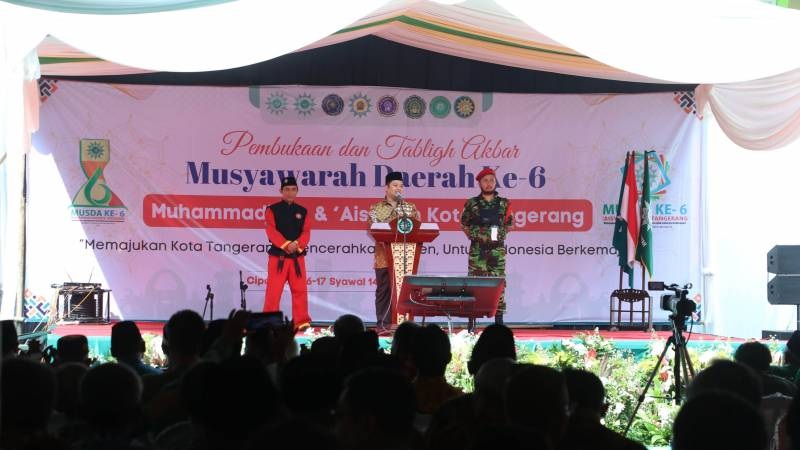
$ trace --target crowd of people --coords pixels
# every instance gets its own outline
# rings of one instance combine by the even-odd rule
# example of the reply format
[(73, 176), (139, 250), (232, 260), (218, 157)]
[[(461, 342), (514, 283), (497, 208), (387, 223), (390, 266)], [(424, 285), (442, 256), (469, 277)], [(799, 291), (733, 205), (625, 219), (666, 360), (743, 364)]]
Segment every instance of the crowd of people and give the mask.
[[(435, 324), (402, 323), (395, 331), (389, 351), (380, 348), (378, 335), (353, 315), (342, 316), (332, 325), (333, 335), (315, 339), (308, 349), (297, 345), (294, 323), (250, 322), (250, 314), (239, 310), (226, 319), (206, 323), (194, 310), (177, 311), (164, 326), (162, 346), (168, 361), (162, 369), (144, 363), (145, 343), (134, 321), (117, 322), (112, 328), (111, 353), (116, 362), (92, 363), (85, 335), (61, 336), (54, 352), (44, 355), (20, 354), (13, 322), (3, 322), (0, 412), (0, 449), (258, 449), (309, 448), (340, 449), (538, 449), (561, 450), (602, 449), (644, 449), (643, 445), (606, 428), (601, 422), (608, 406), (602, 381), (591, 372), (518, 363), (513, 330), (499, 323), (483, 329), (469, 359), (468, 371), (474, 378), (474, 392), (466, 393), (446, 381), (445, 370), (452, 357), (448, 335)], [(717, 360), (694, 378), (673, 425), (672, 448), (676, 450), (713, 449), (800, 450), (800, 403), (793, 401), (800, 348), (800, 334), (788, 341), (785, 366), (772, 367), (770, 350), (758, 341), (740, 344), (732, 360)]]

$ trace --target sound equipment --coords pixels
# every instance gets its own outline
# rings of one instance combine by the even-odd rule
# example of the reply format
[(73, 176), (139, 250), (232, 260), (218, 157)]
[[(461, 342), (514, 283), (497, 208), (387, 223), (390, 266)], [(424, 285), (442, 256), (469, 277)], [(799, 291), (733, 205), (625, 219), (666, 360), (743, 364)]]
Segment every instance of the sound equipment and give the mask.
[(59, 320), (74, 321), (81, 323), (108, 323), (110, 319), (110, 289), (103, 289), (101, 283), (89, 283), (65, 282), (59, 287), (56, 307)]
[(796, 329), (800, 330), (800, 245), (775, 245), (767, 254), (767, 272), (776, 275), (768, 281), (767, 292), (767, 298), (769, 303), (775, 305), (796, 305), (797, 309)]
[(786, 274), (791, 275), (800, 275), (800, 245), (775, 245), (767, 254), (767, 269), (769, 273), (782, 275)]
[(448, 320), (448, 328), (452, 333), (452, 316), (463, 317), (473, 320), (482, 317), (494, 317), (505, 285), (505, 277), (408, 275), (403, 278), (400, 292), (397, 311), (402, 314), (408, 313), (414, 316), (426, 317), (437, 316), (446, 316)]

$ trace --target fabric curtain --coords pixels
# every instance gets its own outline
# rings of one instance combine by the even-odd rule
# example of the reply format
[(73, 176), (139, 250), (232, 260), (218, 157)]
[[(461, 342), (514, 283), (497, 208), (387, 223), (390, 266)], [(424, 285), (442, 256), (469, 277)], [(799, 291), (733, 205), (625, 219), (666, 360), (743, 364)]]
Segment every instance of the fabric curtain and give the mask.
[(731, 141), (744, 148), (752, 150), (770, 150), (786, 146), (800, 136), (800, 68), (780, 75), (747, 82), (726, 84), (702, 85), (697, 88), (698, 100), (701, 108), (706, 104), (711, 108), (718, 124)]
[(537, 30), (563, 45), (591, 58), (628, 72), (666, 81), (692, 83), (723, 83), (747, 81), (776, 75), (800, 67), (800, 53), (785, 50), (787, 44), (795, 41), (800, 24), (800, 11), (775, 6), (752, 0), (681, 0), (659, 1), (624, 0), (576, 0), (567, 2), (498, 0), (499, 4)]
[(72, 13), (87, 14), (130, 14), (160, 12), (193, 8), (228, 2), (235, 0), (4, 0), (10, 3), (25, 7)]

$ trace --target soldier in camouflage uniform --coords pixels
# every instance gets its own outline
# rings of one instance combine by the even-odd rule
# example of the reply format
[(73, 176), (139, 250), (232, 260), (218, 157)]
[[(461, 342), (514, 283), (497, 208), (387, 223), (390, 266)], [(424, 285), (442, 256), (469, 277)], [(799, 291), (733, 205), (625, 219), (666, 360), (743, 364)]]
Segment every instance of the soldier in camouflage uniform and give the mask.
[[(466, 201), (460, 220), (462, 229), (471, 241), (468, 263), (468, 276), (505, 276), (505, 261), (506, 255), (505, 240), (513, 225), (510, 201), (499, 196), (496, 190), (496, 175), (492, 169), (485, 168), (475, 177), (481, 188), (481, 194)], [(500, 299), (494, 321), (499, 324), (503, 324), (503, 315), (506, 310), (504, 295)], [(474, 328), (474, 319), (470, 319), (469, 328)]]

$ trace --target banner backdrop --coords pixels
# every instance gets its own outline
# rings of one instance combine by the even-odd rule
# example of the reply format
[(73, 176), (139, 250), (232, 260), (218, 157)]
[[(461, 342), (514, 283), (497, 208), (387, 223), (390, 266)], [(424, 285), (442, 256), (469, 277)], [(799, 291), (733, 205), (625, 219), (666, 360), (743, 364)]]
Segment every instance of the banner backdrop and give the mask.
[[(30, 159), (27, 283), (33, 294), (52, 298), (51, 283), (92, 280), (112, 289), (112, 315), (127, 319), (166, 319), (179, 308), (203, 309), (207, 284), (215, 292), (217, 317), (240, 305), (239, 270), (247, 286), (247, 307), (258, 310), (263, 303), (267, 241), (263, 226), (264, 209), (277, 198), (281, 177), (294, 174), (300, 185), (298, 203), (308, 208), (313, 230), (308, 258), (310, 311), (314, 320), (331, 320), (346, 312), (374, 321), (373, 244), (365, 231), (369, 206), (384, 196), (383, 178), (392, 169), (405, 173), (406, 198), (417, 205), (424, 222), (437, 222), (443, 233), (424, 249), (420, 272), (430, 274), (465, 274), (468, 242), (458, 223), (465, 199), (480, 193), (473, 176), (485, 166), (497, 168), (499, 194), (511, 199), (515, 226), (507, 242), (507, 320), (525, 322), (607, 322), (609, 293), (619, 285), (617, 258), (611, 243), (625, 151), (656, 150), (657, 160), (650, 163), (655, 280), (682, 283), (699, 280), (701, 124), (690, 92), (629, 95), (547, 95), (444, 92), (375, 87), (266, 86), (245, 88), (110, 85), (61, 81), (49, 87), (41, 112), (41, 128), (34, 138), (36, 152)], [(289, 311), (288, 288), (281, 303)], [(640, 183), (642, 167), (640, 154), (637, 167)]]

